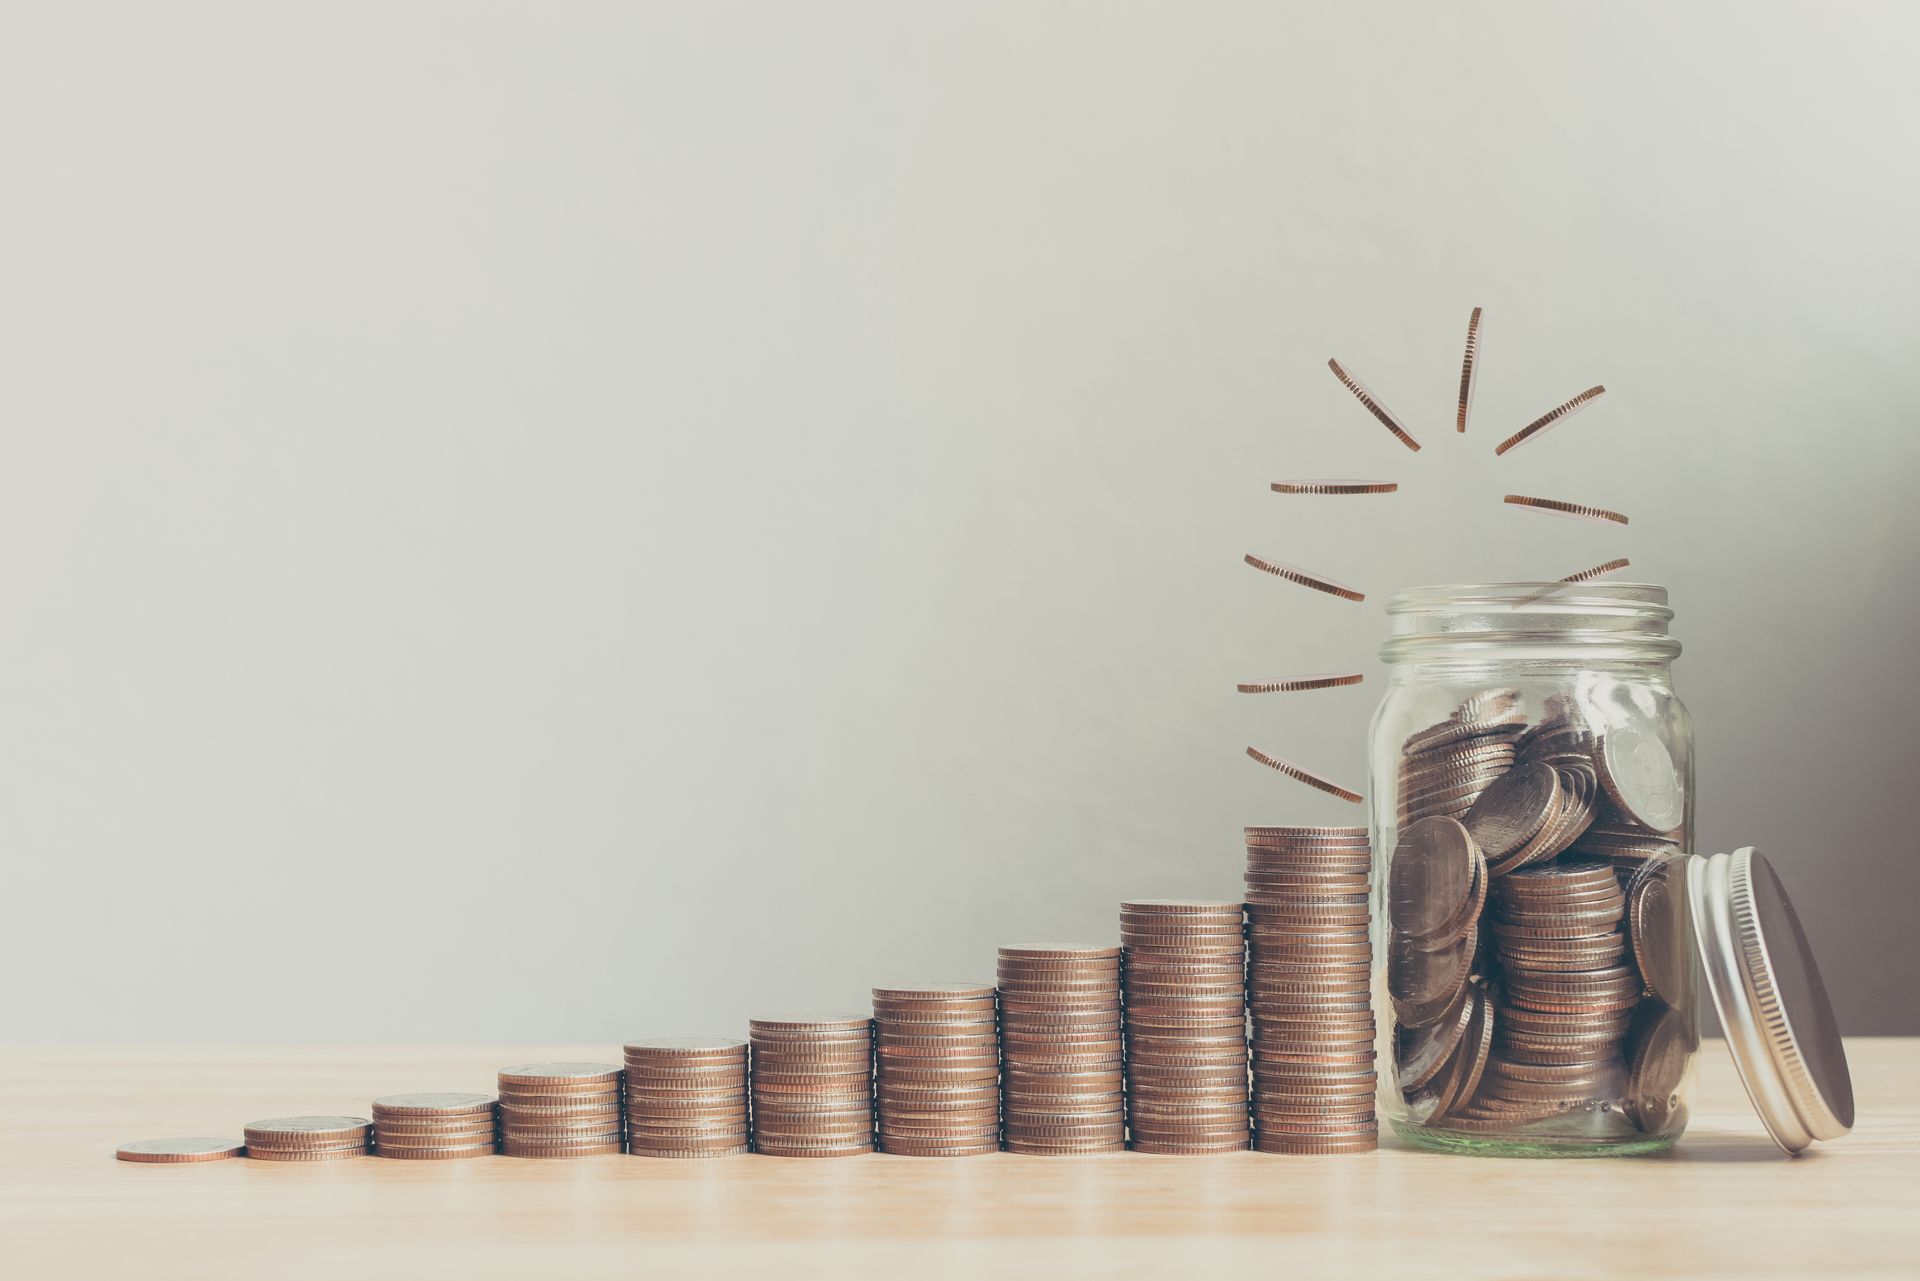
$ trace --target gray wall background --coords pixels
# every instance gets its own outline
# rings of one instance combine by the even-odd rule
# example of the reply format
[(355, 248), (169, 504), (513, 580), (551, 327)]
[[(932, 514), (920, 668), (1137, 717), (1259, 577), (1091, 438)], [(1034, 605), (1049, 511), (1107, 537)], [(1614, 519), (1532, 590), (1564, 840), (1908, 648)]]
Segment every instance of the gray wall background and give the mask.
[[(1676, 677), (1699, 722), (1701, 845), (1766, 849), (1795, 889), (1850, 1032), (1920, 1032), (1912, 953), (1920, 427), (1916, 11), (1898, 4), (688, 3), (16, 4), (0, 39), (0, 811), (6, 1040), (587, 1039), (738, 1028), (756, 1010), (859, 1005), (872, 983), (990, 976), (997, 942), (1110, 937), (1123, 896), (1237, 893), (1243, 822), (1341, 821), (1356, 813), (1246, 762), (1250, 742), (1360, 781), (1387, 592), (1409, 582), (1558, 575), (1617, 554), (1673, 591), (1686, 650)], [(1489, 344), (1473, 434), (1451, 432), (1460, 343), (1472, 305), (1488, 308)], [(1315, 504), (1268, 494), (1270, 479), (1318, 475), (1399, 478), (1395, 499)], [(1368, 687), (1286, 700), (1236, 696), (1234, 681), (1359, 664)], [(1370, 592), (1356, 607), (1283, 585), (1239, 564), (1245, 550), (1317, 566)], [(1428, 443), (1413, 456), (1370, 421), (1323, 367), (1345, 359)], [(1593, 381), (1610, 394), (1543, 441), (1496, 461), (1495, 440)], [(1619, 533), (1503, 509), (1505, 491), (1565, 496), (1629, 512)]]

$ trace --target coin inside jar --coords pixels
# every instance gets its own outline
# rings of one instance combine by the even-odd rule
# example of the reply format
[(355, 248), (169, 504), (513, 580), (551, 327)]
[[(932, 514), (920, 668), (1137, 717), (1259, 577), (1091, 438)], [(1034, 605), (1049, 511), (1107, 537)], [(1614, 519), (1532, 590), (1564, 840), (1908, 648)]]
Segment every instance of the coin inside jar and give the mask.
[(1670, 1006), (1682, 1005), (1686, 985), (1685, 980), (1693, 961), (1687, 938), (1687, 911), (1681, 896), (1685, 893), (1684, 878), (1674, 871), (1681, 864), (1670, 860), (1646, 864), (1633, 882), (1627, 910), (1629, 931), (1634, 959), (1648, 992)]
[(1685, 818), (1685, 802), (1681, 779), (1668, 746), (1651, 727), (1637, 720), (1624, 720), (1608, 727), (1601, 737), (1597, 758), (1601, 781), (1610, 799), (1629, 817), (1655, 832), (1666, 832), (1679, 826)]
[(1509, 769), (1486, 787), (1467, 812), (1464, 826), (1490, 862), (1497, 862), (1531, 842), (1558, 809), (1562, 787), (1560, 775), (1550, 764), (1532, 760)]
[(1391, 864), (1388, 892), (1389, 916), (1395, 928), (1417, 939), (1427, 939), (1443, 933), (1466, 910), (1474, 884), (1478, 851), (1466, 827), (1453, 818), (1431, 817), (1412, 822), (1401, 834)]

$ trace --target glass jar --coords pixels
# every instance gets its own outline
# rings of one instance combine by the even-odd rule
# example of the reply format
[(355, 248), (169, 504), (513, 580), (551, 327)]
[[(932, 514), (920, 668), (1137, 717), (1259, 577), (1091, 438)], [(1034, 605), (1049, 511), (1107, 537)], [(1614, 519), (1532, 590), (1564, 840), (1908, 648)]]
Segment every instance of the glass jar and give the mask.
[(1699, 1027), (1697, 963), (1685, 898), (1692, 829), (1691, 719), (1671, 688), (1670, 663), (1678, 653), (1664, 587), (1603, 582), (1439, 586), (1403, 590), (1389, 603), (1388, 684), (1371, 727), (1370, 760), (1374, 859), (1376, 1005), (1382, 1012), (1382, 1112), (1401, 1138), (1423, 1148), (1495, 1155), (1572, 1156), (1640, 1153), (1668, 1148), (1684, 1129)]

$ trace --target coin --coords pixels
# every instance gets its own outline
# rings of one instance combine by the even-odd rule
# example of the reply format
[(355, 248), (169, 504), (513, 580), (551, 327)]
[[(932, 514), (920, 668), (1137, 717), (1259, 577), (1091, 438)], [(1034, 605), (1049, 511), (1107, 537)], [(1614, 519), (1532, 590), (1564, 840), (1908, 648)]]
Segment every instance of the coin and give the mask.
[(618, 1083), (621, 1069), (616, 1065), (594, 1062), (539, 1062), (513, 1065), (499, 1070), (498, 1079), (504, 1085), (597, 1085), (605, 1083)]
[(1248, 565), (1298, 585), (1354, 602), (1361, 602), (1366, 599), (1364, 593), (1329, 577), (1281, 562), (1246, 554), (1242, 557)]
[(1496, 863), (1527, 844), (1541, 831), (1560, 804), (1561, 779), (1557, 771), (1549, 765), (1538, 761), (1517, 764), (1490, 783), (1469, 808), (1466, 818), (1466, 829), (1491, 863)]
[(493, 1096), (475, 1093), (414, 1093), (383, 1096), (372, 1101), (372, 1109), (376, 1125), (382, 1117), (422, 1117), (437, 1118), (473, 1114), (491, 1117), (496, 1102)]
[(334, 1143), (365, 1143), (371, 1138), (372, 1124), (367, 1118), (332, 1115), (302, 1115), (254, 1121), (243, 1127), (249, 1150), (259, 1146), (284, 1147)]
[(1273, 482), (1269, 487), (1276, 493), (1298, 495), (1357, 495), (1394, 493), (1398, 488), (1398, 483), (1385, 481), (1337, 479), (1333, 480), (1297, 480)]
[(1506, 504), (1587, 521), (1627, 525), (1630, 521), (1625, 515), (1606, 509), (1560, 500), (1508, 493), (1503, 500)]
[(1601, 738), (1596, 760), (1601, 781), (1609, 798), (1628, 818), (1653, 831), (1664, 831), (1678, 827), (1685, 818), (1684, 790), (1671, 753), (1659, 735), (1641, 721), (1625, 721), (1609, 726)]
[(1555, 425), (1576, 413), (1605, 392), (1604, 386), (1597, 385), (1582, 392), (1543, 414), (1497, 445), (1494, 452), (1498, 456), (1531, 439), (1535, 438)]
[(138, 1163), (163, 1164), (187, 1164), (234, 1158), (245, 1154), (245, 1145), (240, 1141), (222, 1138), (193, 1136), (188, 1137), (142, 1140), (123, 1145), (116, 1150), (117, 1160)]
[(1484, 333), (1482, 308), (1476, 306), (1471, 313), (1468, 327), (1460, 381), (1457, 414), (1457, 432), (1466, 432), (1474, 395), (1478, 367), (1483, 347)]
[(1356, 397), (1372, 416), (1384, 426), (1404, 445), (1416, 452), (1421, 448), (1420, 444), (1405, 428), (1397, 417), (1356, 377), (1346, 370), (1337, 359), (1329, 359), (1328, 366), (1336, 378)]
[(1402, 830), (1390, 866), (1388, 893), (1389, 916), (1396, 929), (1415, 938), (1429, 938), (1446, 930), (1467, 908), (1475, 880), (1475, 863), (1480, 854), (1468, 829), (1454, 819), (1436, 817), (1418, 820)]
[(1363, 800), (1361, 795), (1309, 771), (1304, 768), (1249, 746), (1246, 751), (1251, 758), (1297, 781), (1326, 793), (1356, 804)]
[(1349, 686), (1361, 683), (1364, 675), (1357, 673), (1328, 673), (1297, 676), (1264, 682), (1243, 682), (1236, 685), (1237, 692), (1250, 693), (1296, 692)]

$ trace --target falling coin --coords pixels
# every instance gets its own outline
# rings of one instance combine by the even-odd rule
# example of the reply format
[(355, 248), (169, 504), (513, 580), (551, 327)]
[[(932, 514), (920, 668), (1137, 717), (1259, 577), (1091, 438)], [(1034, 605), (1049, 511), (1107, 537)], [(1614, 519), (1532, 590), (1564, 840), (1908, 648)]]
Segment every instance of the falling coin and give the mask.
[(1251, 758), (1297, 781), (1351, 803), (1361, 803), (1363, 799), (1361, 795), (1330, 781), (1303, 768), (1249, 746), (1246, 751)]
[(1339, 582), (1281, 562), (1270, 561), (1247, 553), (1243, 558), (1247, 564), (1293, 583), (1355, 602), (1365, 601), (1364, 593)]
[(1296, 480), (1272, 482), (1269, 488), (1274, 492), (1282, 494), (1307, 495), (1359, 495), (1395, 493), (1398, 488), (1397, 482), (1349, 479), (1327, 479), (1323, 480)]
[(1496, 446), (1495, 450), (1496, 456), (1503, 455), (1511, 449), (1544, 432), (1551, 427), (1576, 413), (1605, 392), (1604, 386), (1595, 385), (1542, 415)]
[(1472, 309), (1466, 339), (1460, 383), (1457, 417), (1457, 432), (1466, 432), (1474, 395), (1478, 367), (1484, 339), (1483, 310), (1477, 306)]
[(1326, 673), (1285, 678), (1276, 681), (1240, 683), (1236, 685), (1237, 692), (1254, 693), (1295, 692), (1349, 686), (1361, 683), (1364, 675), (1357, 673)]
[(1503, 501), (1509, 505), (1563, 515), (1582, 520), (1626, 525), (1630, 522), (1625, 515), (1606, 509), (1559, 500), (1516, 494), (1507, 494)]
[(1370, 413), (1398, 439), (1411, 450), (1418, 452), (1422, 446), (1402, 425), (1398, 419), (1374, 394), (1335, 359), (1329, 359), (1328, 366), (1335, 376), (1362, 404)]

